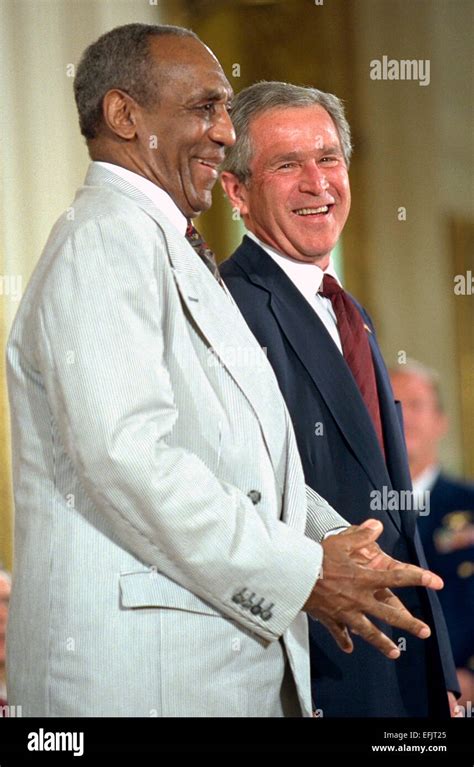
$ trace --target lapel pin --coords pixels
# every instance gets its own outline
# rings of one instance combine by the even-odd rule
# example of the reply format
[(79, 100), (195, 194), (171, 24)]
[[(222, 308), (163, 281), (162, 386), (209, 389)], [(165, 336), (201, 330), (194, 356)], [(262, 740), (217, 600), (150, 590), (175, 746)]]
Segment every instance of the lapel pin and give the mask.
[(364, 327), (367, 332), (371, 334), (372, 334), (372, 331), (368, 325), (364, 323)]

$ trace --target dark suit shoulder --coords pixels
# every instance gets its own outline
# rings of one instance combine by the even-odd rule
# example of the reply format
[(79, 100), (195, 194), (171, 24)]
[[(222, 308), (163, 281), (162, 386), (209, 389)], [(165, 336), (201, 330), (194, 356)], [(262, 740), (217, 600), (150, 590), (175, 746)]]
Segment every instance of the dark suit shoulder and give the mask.
[(452, 509), (467, 510), (474, 510), (474, 483), (469, 482), (441, 473), (438, 478), (432, 490), (432, 500), (442, 504)]
[(234, 277), (246, 279), (246, 275), (243, 269), (239, 266), (233, 255), (219, 265), (219, 270), (223, 278)]

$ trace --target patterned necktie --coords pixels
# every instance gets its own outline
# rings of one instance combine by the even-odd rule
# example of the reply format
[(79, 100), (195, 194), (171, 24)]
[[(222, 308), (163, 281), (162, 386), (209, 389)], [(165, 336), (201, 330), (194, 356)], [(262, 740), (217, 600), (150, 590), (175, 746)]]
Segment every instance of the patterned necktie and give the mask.
[(185, 236), (188, 241), (218, 282), (222, 285), (222, 282), (214, 253), (209, 247), (200, 234), (189, 219)]
[(330, 299), (336, 316), (343, 354), (357, 384), (368, 411), (372, 419), (382, 452), (384, 454), (384, 444), (378, 396), (374, 368), (370, 346), (367, 335), (367, 329), (357, 308), (344, 290), (331, 275), (324, 275), (320, 295)]

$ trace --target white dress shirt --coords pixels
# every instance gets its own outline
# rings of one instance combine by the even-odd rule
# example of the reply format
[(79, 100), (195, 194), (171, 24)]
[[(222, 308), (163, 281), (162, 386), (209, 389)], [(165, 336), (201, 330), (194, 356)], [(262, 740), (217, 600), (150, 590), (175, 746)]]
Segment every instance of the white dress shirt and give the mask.
[(180, 234), (185, 236), (187, 225), (187, 219), (174, 202), (168, 193), (148, 179), (134, 172), (122, 167), (108, 162), (96, 161), (94, 164), (98, 165), (119, 176), (133, 186), (152, 201), (155, 205), (168, 219), (173, 224)]
[[(175, 227), (179, 233), (185, 236), (188, 223), (187, 219), (175, 203), (167, 192), (148, 179), (121, 166), (106, 162), (100, 161), (94, 161), (94, 164), (98, 165), (119, 176), (143, 194), (149, 198), (160, 211)], [(236, 310), (237, 306), (230, 292), (221, 278), (219, 283)]]
[(259, 245), (280, 267), (310, 305), (323, 323), (342, 355), (342, 347), (337, 325), (337, 319), (330, 299), (322, 297), (319, 292), (324, 275), (328, 274), (334, 277), (339, 284), (341, 284), (331, 261), (325, 271), (315, 264), (295, 260), (280, 253), (267, 244), (263, 242), (248, 230), (247, 235)]
[(412, 480), (413, 490), (413, 495), (417, 500), (422, 501), (425, 497), (425, 492), (431, 490), (436, 482), (440, 472), (440, 466), (435, 464), (428, 467), (415, 479)]

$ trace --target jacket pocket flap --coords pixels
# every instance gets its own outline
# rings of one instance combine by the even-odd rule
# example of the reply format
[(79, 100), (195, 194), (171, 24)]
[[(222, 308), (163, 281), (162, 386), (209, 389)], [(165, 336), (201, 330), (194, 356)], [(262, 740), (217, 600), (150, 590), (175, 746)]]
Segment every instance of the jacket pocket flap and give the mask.
[(176, 609), (223, 617), (220, 612), (208, 603), (164, 575), (153, 570), (127, 573), (120, 574), (120, 581), (121, 607), (129, 608), (162, 607)]

